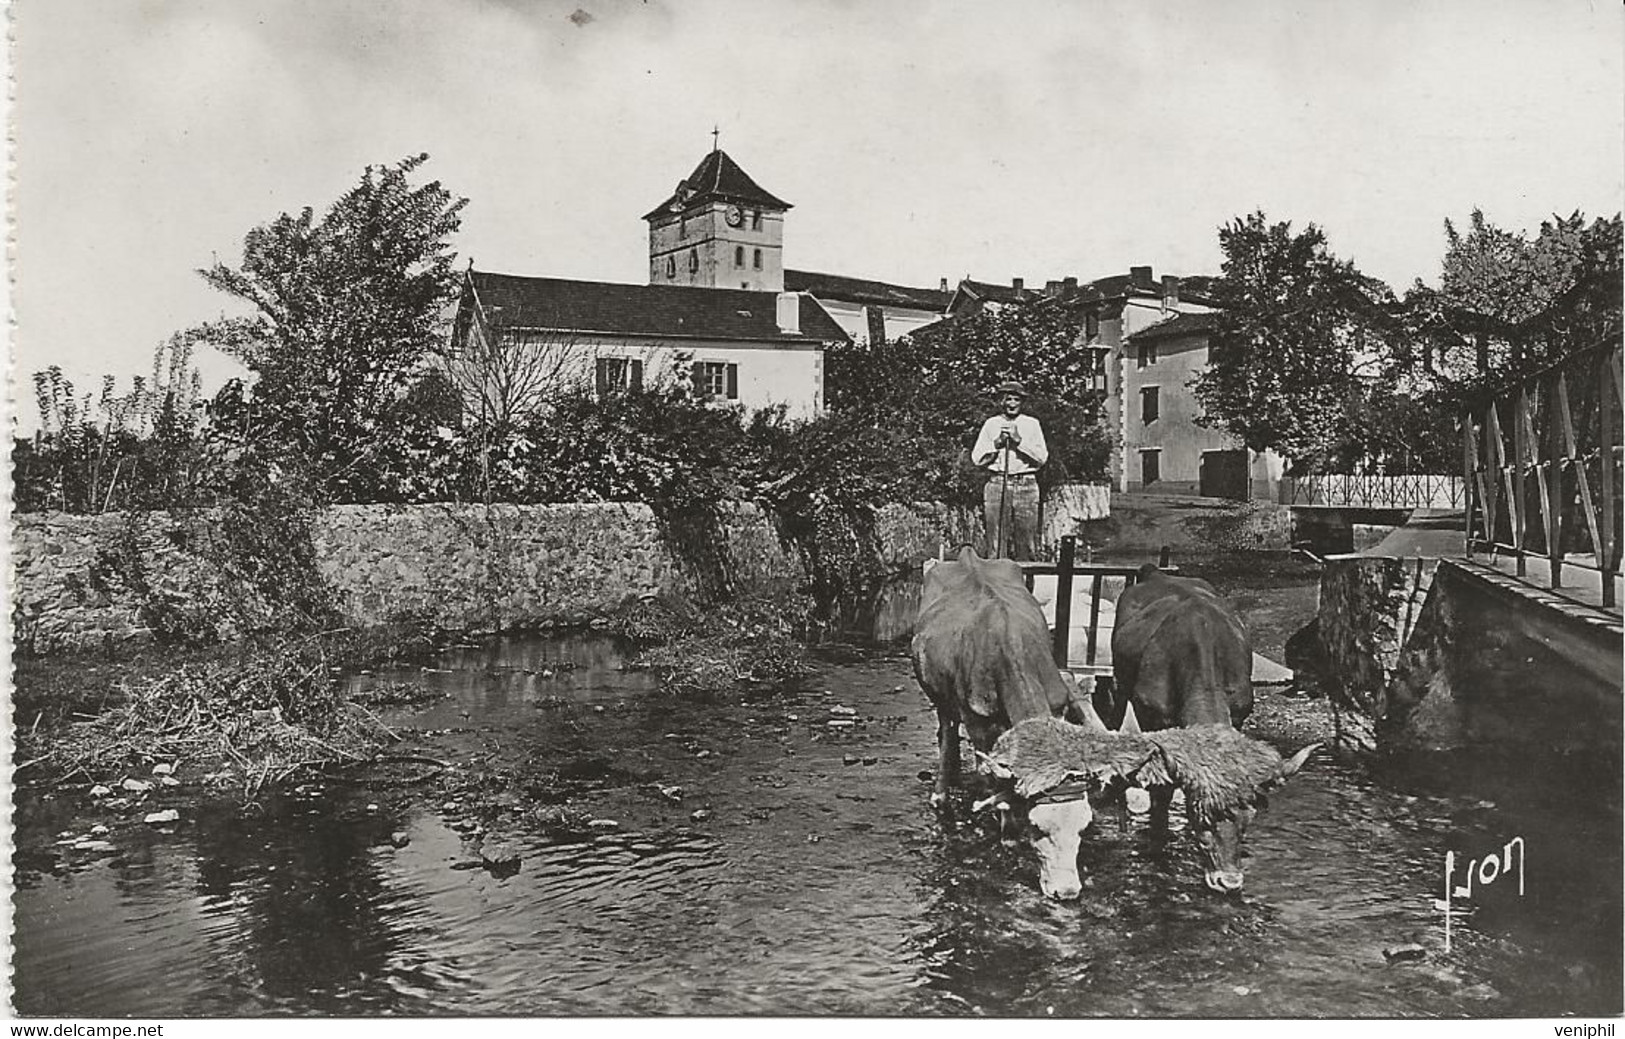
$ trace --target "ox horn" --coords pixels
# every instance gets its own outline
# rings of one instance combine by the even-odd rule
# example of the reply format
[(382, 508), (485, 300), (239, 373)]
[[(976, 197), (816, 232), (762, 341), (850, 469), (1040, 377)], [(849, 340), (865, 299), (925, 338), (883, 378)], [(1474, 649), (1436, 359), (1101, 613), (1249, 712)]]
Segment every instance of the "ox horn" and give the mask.
[(1138, 735), (1143, 733), (1131, 700), (1126, 706), (1124, 716), (1119, 729), (1120, 733)]
[(1083, 729), (1101, 732), (1108, 732), (1108, 728), (1093, 708), (1092, 697), (1086, 695), (1078, 695), (1073, 700), (1081, 719)]
[(1305, 747), (1281, 764), (1281, 779), (1290, 777), (1300, 770), (1311, 754), (1323, 745), (1317, 741)]

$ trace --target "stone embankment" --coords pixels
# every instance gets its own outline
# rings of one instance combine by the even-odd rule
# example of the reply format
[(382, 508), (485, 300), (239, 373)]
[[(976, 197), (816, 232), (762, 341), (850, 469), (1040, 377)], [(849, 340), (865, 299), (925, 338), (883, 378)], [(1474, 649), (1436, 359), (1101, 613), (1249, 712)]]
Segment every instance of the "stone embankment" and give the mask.
[[(443, 504), (339, 506), (317, 515), (311, 531), (319, 572), (336, 594), (344, 622), (362, 627), (412, 621), (446, 630), (497, 631), (577, 625), (640, 597), (683, 593), (694, 585), (681, 555), (666, 544), (652, 509), (639, 504), (599, 503), (536, 506)], [(232, 637), (224, 605), (243, 585), (208, 547), (219, 516), (202, 509), (194, 512), (101, 515), (31, 514), (14, 518), (12, 615), (15, 646), (37, 654), (86, 650), (152, 639), (154, 603), (173, 616), (220, 617), (220, 637)], [(799, 556), (779, 536), (769, 516), (752, 505), (728, 509), (717, 552), (738, 592), (771, 596), (796, 587), (805, 581)], [(924, 504), (881, 508), (875, 532), (885, 566), (910, 573), (947, 545), (980, 541), (978, 512)], [(1081, 487), (1057, 495), (1045, 522), (1046, 538), (1076, 531), (1080, 522), (1106, 514), (1106, 488)]]

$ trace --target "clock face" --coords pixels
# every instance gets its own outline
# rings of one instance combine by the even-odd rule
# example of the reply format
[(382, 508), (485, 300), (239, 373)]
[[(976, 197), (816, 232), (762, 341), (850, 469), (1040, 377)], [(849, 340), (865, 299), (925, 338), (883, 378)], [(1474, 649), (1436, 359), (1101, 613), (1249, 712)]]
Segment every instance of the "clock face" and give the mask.
[(743, 217), (741, 209), (737, 206), (730, 206), (726, 212), (726, 221), (731, 226), (737, 227), (742, 223)]

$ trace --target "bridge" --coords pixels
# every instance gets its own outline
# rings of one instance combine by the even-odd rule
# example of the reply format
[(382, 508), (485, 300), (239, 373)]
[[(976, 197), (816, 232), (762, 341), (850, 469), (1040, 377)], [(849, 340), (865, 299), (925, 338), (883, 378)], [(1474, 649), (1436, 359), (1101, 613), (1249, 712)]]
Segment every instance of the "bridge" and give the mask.
[(1621, 410), (1621, 346), (1606, 343), (1572, 355), (1461, 414), (1464, 497), (1464, 557), (1573, 602), (1620, 615), (1622, 462), (1625, 451)]

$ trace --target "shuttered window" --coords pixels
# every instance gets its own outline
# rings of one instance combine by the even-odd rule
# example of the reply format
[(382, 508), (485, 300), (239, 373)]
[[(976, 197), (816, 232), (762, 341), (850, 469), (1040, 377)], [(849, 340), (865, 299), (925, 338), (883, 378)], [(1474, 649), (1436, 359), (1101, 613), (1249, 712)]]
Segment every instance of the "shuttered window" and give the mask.
[(1159, 387), (1143, 387), (1140, 391), (1142, 403), (1142, 424), (1149, 424), (1157, 420), (1159, 413)]
[(693, 365), (693, 385), (696, 394), (702, 398), (738, 400), (738, 365), (734, 363), (709, 361), (700, 361)]
[(643, 360), (630, 358), (600, 357), (596, 363), (596, 385), (597, 395), (602, 398), (614, 392), (641, 391), (643, 384)]

